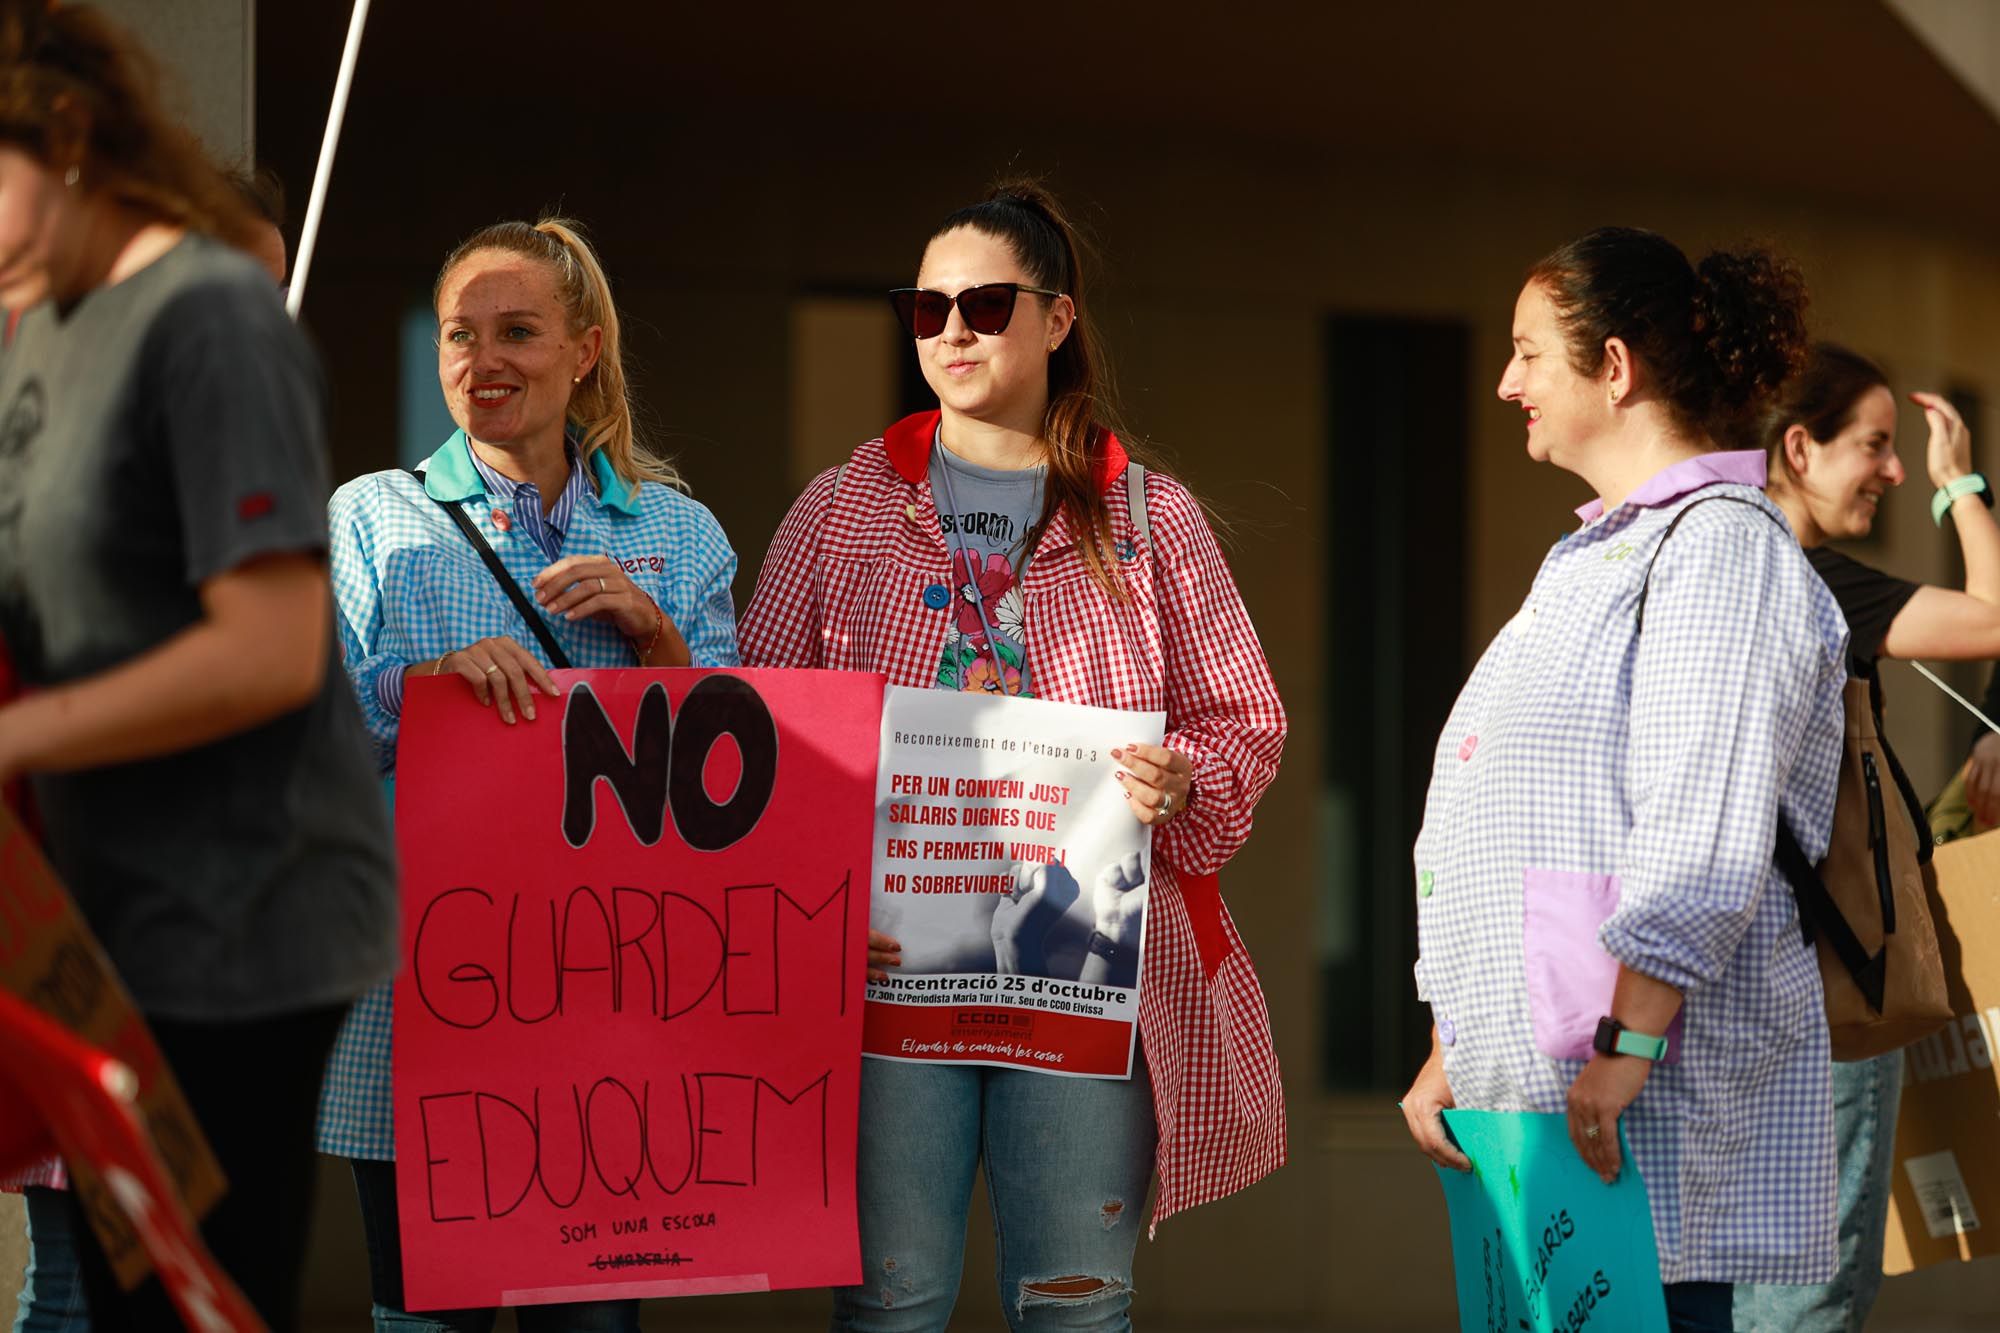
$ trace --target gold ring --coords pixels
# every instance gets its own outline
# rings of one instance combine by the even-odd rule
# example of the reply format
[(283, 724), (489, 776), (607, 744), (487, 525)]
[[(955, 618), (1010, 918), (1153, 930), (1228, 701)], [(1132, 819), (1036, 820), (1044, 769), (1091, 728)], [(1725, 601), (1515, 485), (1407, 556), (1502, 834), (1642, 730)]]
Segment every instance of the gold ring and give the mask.
[(604, 593), (608, 591), (606, 581), (603, 576), (599, 576), (598, 581), (600, 585), (600, 594)]
[(500, 674), (502, 669), (496, 664), (490, 664), (483, 668), (486, 675)]
[(1601, 1131), (1599, 1125), (1590, 1125), (1583, 1128), (1583, 1137), (1589, 1140), (1596, 1140), (1600, 1137)]

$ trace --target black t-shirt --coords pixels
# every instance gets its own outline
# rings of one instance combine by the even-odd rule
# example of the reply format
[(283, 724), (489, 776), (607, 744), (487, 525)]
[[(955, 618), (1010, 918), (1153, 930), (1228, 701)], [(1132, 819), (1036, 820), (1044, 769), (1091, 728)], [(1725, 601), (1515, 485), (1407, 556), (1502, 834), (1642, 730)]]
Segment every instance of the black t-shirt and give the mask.
[(1891, 624), (1921, 585), (1889, 575), (1825, 547), (1815, 547), (1807, 551), (1808, 560), (1832, 593), (1850, 629), (1849, 675), (1879, 683), (1877, 665)]
[[(269, 278), (243, 255), (192, 235), (131, 277), (91, 292), (65, 313), (46, 303), (25, 312), (0, 362), (0, 628), (25, 686), (51, 687), (96, 674), (153, 649), (202, 619), (201, 583), (261, 555), (326, 550), (325, 387), (312, 351), (285, 315)], [(144, 1011), (185, 1020), (249, 1019), (350, 1000), (392, 970), (396, 946), (393, 854), (385, 801), (329, 623), (325, 685), (309, 705), (244, 732), (167, 756), (34, 779), (49, 854)]]

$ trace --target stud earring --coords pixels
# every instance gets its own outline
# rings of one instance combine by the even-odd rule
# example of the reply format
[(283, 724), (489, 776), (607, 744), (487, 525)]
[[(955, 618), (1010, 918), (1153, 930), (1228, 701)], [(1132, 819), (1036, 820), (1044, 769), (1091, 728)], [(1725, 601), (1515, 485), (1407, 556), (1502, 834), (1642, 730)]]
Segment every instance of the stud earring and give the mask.
[(1058, 342), (1050, 342), (1049, 349), (1050, 353), (1054, 353), (1058, 350), (1059, 344)]
[(576, 377), (573, 377), (573, 384), (580, 384), (581, 380), (580, 376)]
[(71, 164), (64, 173), (64, 182), (66, 186), (73, 189), (77, 186), (80, 180), (80, 167), (75, 164)]

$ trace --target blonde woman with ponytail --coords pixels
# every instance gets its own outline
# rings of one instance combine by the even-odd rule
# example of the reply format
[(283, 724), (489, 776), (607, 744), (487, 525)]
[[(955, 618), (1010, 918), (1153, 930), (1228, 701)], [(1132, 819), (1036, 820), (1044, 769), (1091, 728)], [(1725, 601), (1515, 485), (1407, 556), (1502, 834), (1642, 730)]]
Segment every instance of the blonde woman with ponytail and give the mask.
[[(1130, 817), (1152, 830), (1153, 862), (1145, 912), (1101, 891), (1085, 969), (1143, 971), (1139, 1054), (1131, 1079), (1100, 1079), (961, 1064), (864, 1061), (860, 1105), (858, 1206), (864, 1281), (833, 1294), (834, 1333), (942, 1333), (957, 1298), (972, 1181), (983, 1160), (997, 1235), (1001, 1303), (1011, 1330), (1129, 1330), (1133, 1259), (1152, 1177), (1159, 1177), (1150, 1223), (1248, 1186), (1284, 1160), (1284, 1111), (1261, 991), (1217, 891), (1215, 873), (1248, 836), (1254, 806), (1276, 774), (1287, 723), (1254, 630), (1200, 504), (1174, 479), (1137, 469), (1111, 424), (1104, 363), (1089, 317), (1082, 249), (1056, 201), (1034, 182), (1011, 182), (944, 220), (927, 242), (914, 286), (890, 294), (939, 407), (899, 421), (807, 487), (775, 536), (742, 630), (747, 664), (880, 671), (892, 682), (1166, 713), (1165, 743), (1113, 749), (1103, 779), (1122, 783)], [(871, 977), (900, 964), (898, 941), (871, 931)], [(1045, 890), (1067, 872), (1053, 865), (1028, 871)], [(995, 918), (995, 958), (1018, 938)]]
[[(622, 361), (618, 316), (599, 260), (572, 222), (499, 223), (473, 234), (447, 257), (434, 288), (441, 387), (459, 430), (416, 470), (375, 472), (340, 487), (331, 501), (333, 585), (342, 650), (385, 778), (392, 778), (404, 681), (411, 675), (455, 675), (506, 725), (535, 725), (538, 703), (556, 698), (549, 656), (448, 511), (454, 506), (470, 519), (536, 608), (543, 626), (577, 668), (727, 666), (737, 663), (731, 584), (736, 558), (714, 516), (688, 496), (671, 466), (645, 451), (636, 437)], [(495, 1310), (407, 1313), (403, 1308), (390, 1089), (390, 995), (385, 985), (358, 1004), (334, 1051), (320, 1111), (320, 1149), (350, 1159), (367, 1234), (376, 1329), (409, 1333), (492, 1329)], [(521, 1330), (636, 1330), (636, 1301), (522, 1307), (516, 1314)]]

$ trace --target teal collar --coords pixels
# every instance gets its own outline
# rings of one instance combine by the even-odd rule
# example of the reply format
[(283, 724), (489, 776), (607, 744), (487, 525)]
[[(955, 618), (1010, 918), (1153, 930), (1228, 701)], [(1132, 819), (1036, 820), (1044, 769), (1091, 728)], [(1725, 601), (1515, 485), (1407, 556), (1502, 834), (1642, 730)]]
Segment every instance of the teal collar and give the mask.
[[(458, 430), (425, 462), (425, 490), (433, 499), (443, 502), (457, 502), (484, 495), (485, 487), (473, 464), (464, 430)], [(600, 449), (590, 453), (589, 462), (598, 498), (602, 504), (627, 516), (636, 515), (640, 509), (639, 488), (625, 481), (617, 475), (604, 451)]]

